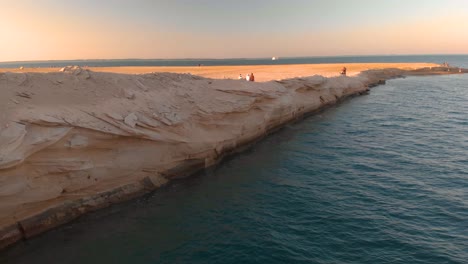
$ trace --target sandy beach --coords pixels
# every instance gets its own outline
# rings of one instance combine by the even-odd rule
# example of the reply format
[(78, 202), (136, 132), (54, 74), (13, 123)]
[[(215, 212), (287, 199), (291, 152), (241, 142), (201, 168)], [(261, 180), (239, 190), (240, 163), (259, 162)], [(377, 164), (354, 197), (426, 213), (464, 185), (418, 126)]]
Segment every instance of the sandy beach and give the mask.
[[(254, 73), (256, 81), (263, 82), (273, 80), (277, 80), (308, 76), (319, 75), (326, 77), (338, 76), (343, 66), (347, 67), (348, 76), (353, 76), (363, 71), (373, 69), (379, 69), (394, 68), (407, 70), (428, 67), (439, 66), (433, 63), (349, 63), (341, 64), (305, 64), (283, 65), (221, 66), (165, 67), (156, 66), (152, 67), (134, 66), (136, 67), (92, 67), (86, 68), (92, 71), (131, 74), (140, 74), (156, 72), (187, 73), (213, 79), (237, 79), (240, 73), (245, 76), (249, 73)], [(0, 69), (0, 72), (55, 72), (60, 70), (60, 68), (28, 68), (20, 69), (17, 68), (13, 69)]]

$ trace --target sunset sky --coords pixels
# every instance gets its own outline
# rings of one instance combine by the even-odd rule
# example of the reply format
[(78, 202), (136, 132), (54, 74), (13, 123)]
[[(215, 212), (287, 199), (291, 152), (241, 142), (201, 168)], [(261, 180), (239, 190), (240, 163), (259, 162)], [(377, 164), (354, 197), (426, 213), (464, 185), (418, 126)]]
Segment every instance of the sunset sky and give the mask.
[(76, 1), (54, 0), (0, 0), (0, 61), (33, 60), (143, 58), (212, 58), (320, 56), (342, 55), (433, 54), (468, 54), (468, 0), (431, 0), (419, 1), (397, 0), (242, 0), (233, 1), (213, 0), (84, 0)]

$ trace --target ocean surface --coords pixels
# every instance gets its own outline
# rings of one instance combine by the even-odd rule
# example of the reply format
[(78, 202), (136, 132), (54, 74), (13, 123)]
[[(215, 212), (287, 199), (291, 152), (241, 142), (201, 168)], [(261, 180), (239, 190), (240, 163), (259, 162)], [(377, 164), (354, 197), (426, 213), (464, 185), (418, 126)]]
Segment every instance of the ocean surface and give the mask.
[(348, 56), (326, 57), (307, 57), (285, 58), (280, 58), (274, 61), (270, 58), (244, 59), (174, 59), (170, 60), (166, 59), (130, 59), (108, 60), (74, 60), (52, 61), (32, 61), (10, 62), (0, 62), (0, 68), (38, 67), (61, 67), (73, 65), (96, 67), (136, 66), (199, 66), (197, 65), (212, 66), (243, 65), (267, 65), (290, 64), (308, 64), (331, 63), (364, 63), (375, 62), (379, 63), (388, 62), (416, 62), (441, 63), (446, 62), (454, 66), (463, 66), (462, 64), (468, 62), (468, 54), (466, 55), (415, 55), (369, 56)]
[(387, 85), (372, 88), (371, 94), (353, 98), (297, 123), (289, 125), (246, 151), (224, 162), (217, 168), (184, 180), (176, 181), (161, 189), (140, 199), (113, 206), (82, 217), (72, 223), (15, 246), (0, 253), (0, 264), (81, 263), (145, 264), (156, 263), (379, 263), (468, 263), (468, 75), (445, 76), (412, 77), (387, 81)]

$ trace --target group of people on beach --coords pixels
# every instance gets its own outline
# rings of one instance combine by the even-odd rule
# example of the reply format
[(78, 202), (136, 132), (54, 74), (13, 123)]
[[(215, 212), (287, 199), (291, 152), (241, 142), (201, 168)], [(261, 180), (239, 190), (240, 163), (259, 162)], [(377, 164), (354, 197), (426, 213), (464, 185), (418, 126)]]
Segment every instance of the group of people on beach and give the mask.
[[(255, 77), (253, 73), (249, 73), (251, 74), (247, 74), (247, 77), (246, 75), (245, 80), (248, 81), (254, 82), (255, 81)], [(346, 76), (347, 72), (347, 68), (345, 67), (343, 67), (340, 73), (341, 75)], [(243, 74), (239, 74), (238, 80), (243, 80), (244, 78), (242, 75)]]
[[(255, 77), (253, 73), (250, 73), (249, 75), (248, 73), (245, 79), (247, 81), (255, 82), (253, 81), (255, 81)], [(243, 80), (244, 78), (241, 73), (238, 78), (239, 80)]]

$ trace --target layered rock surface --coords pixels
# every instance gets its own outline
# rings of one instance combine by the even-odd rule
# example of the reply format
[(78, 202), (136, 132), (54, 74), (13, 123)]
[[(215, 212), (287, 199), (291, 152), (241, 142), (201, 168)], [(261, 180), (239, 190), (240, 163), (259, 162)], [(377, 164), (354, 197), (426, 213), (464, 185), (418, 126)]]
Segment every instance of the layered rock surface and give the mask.
[(173, 178), (184, 177), (197, 171), (216, 164), (224, 157), (257, 140), (284, 124), (346, 97), (367, 91), (368, 87), (390, 78), (411, 74), (433, 74), (443, 72), (436, 69), (425, 69), (410, 72), (396, 69), (367, 71), (355, 77), (338, 77), (328, 78), (317, 76), (259, 83), (234, 80), (218, 80), (183, 74), (161, 73), (134, 75), (94, 72), (76, 67), (66, 67), (59, 72), (51, 73), (0, 73), (0, 248), (67, 222), (86, 212), (107, 206), (113, 203), (141, 195), (155, 189)]

